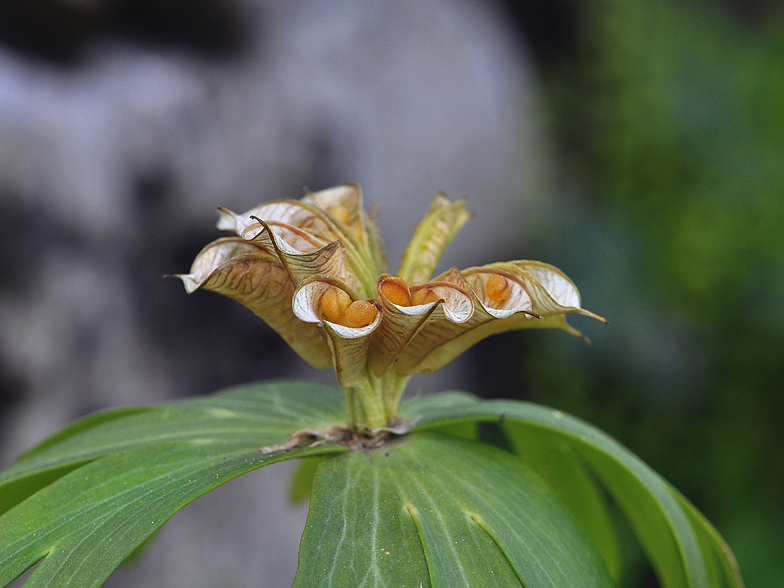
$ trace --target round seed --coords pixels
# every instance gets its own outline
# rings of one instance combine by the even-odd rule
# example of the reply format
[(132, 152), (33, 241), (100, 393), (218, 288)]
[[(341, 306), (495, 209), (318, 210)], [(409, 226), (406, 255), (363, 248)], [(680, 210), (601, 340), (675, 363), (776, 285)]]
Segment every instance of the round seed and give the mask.
[(439, 296), (430, 288), (425, 287), (418, 290), (412, 294), (412, 306), (422, 305), (428, 304), (439, 301)]
[(396, 277), (391, 277), (386, 279), (381, 283), (380, 288), (385, 297), (391, 302), (399, 306), (406, 306), (410, 305), (410, 291), (408, 285), (402, 278)]
[(334, 286), (330, 286), (321, 297), (319, 305), (323, 319), (335, 323), (340, 323), (344, 318), (346, 309), (351, 301), (350, 296), (343, 290)]
[(352, 301), (347, 307), (345, 311), (345, 320), (346, 326), (359, 327), (363, 327), (368, 325), (376, 318), (377, 310), (375, 306), (370, 302), (366, 300)]
[(490, 299), (496, 302), (500, 302), (506, 300), (511, 292), (511, 286), (508, 281), (504, 276), (497, 274), (491, 274), (488, 278), (485, 287), (487, 295)]

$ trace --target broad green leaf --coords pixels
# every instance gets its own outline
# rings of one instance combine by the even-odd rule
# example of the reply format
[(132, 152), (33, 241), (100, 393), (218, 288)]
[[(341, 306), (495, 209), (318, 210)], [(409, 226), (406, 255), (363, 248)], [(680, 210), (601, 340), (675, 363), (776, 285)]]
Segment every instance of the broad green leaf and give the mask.
[[(28, 496), (87, 461), (85, 460), (76, 460), (59, 467), (45, 469), (35, 474), (22, 475), (13, 480), (7, 476), (9, 470), (0, 473), (0, 515)], [(83, 431), (113, 420), (139, 413), (149, 411), (149, 407), (129, 407), (99, 412), (88, 416), (66, 427), (31, 449), (20, 457), (19, 461), (23, 460)]]
[(516, 457), (490, 445), (430, 433), (414, 435), (376, 450), (355, 451), (322, 461), (318, 468), (307, 525), (303, 537), (295, 586), (345, 587), (437, 587), (484, 586), (596, 587), (613, 585), (606, 569), (585, 534), (553, 492)]
[(68, 425), (64, 428), (49, 437), (37, 445), (31, 448), (22, 455), (19, 460), (25, 459), (34, 454), (39, 453), (49, 447), (60, 443), (68, 437), (72, 437), (83, 431), (94, 428), (109, 421), (116, 420), (139, 413), (148, 412), (154, 408), (147, 406), (140, 406), (136, 407), (124, 407), (97, 412), (80, 419)]
[[(591, 473), (618, 503), (624, 511), (654, 567), (664, 588), (696, 588), (741, 587), (743, 583), (727, 554), (729, 550), (717, 534), (706, 529), (700, 518), (684, 506), (685, 501), (678, 492), (634, 455), (610, 437), (579, 420), (557, 411), (528, 403), (512, 401), (456, 402), (451, 395), (440, 408), (437, 398), (422, 403), (413, 400), (403, 407), (401, 413), (406, 418), (419, 418), (417, 430), (425, 430), (430, 427), (465, 421), (489, 421), (498, 423), (506, 432), (513, 446), (523, 454), (527, 439), (537, 438), (537, 443), (568, 446), (588, 467)], [(724, 553), (717, 564), (711, 560)], [(597, 530), (588, 528), (593, 538)]]
[[(422, 407), (426, 407), (432, 402), (437, 407), (449, 404), (460, 405), (466, 403), (474, 403), (478, 402), (477, 398), (469, 393), (453, 391), (451, 392), (446, 392), (435, 395), (430, 395), (416, 398), (415, 406)], [(441, 426), (433, 426), (428, 428), (428, 430), (471, 440), (479, 440), (479, 423), (475, 421), (462, 421), (460, 422), (448, 423)]]
[[(345, 451), (341, 445), (312, 445), (306, 437), (303, 443), (286, 443), (292, 434), (303, 429), (325, 430), (343, 420), (344, 402), (341, 390), (308, 383), (272, 383), (239, 387), (213, 396), (131, 411), (92, 417), (56, 436), (0, 474), (0, 497), (11, 487), (16, 504), (0, 517), (0, 585), (6, 585), (40, 560), (24, 586), (99, 586), (138, 545), (185, 505), (228, 480), (259, 467), (291, 458)], [(20, 490), (31, 492), (20, 503)]]
[(682, 495), (678, 495), (678, 499), (689, 517), (697, 533), (708, 567), (708, 571), (711, 577), (712, 585), (729, 587), (737, 585), (729, 580), (734, 580), (740, 585), (740, 573), (734, 556), (717, 531), (693, 505)]
[(93, 459), (104, 454), (140, 445), (177, 441), (232, 441), (256, 443), (258, 447), (275, 444), (300, 429), (324, 429), (345, 421), (343, 393), (337, 389), (313, 383), (270, 382), (240, 386), (209, 396), (131, 410), (108, 411), (89, 417), (72, 425), (23, 455), (18, 462), (0, 473), (0, 496), (6, 484), (41, 472)]
[[(682, 496), (614, 440), (580, 421), (543, 407), (512, 401), (480, 401), (465, 393), (453, 393), (413, 400), (403, 407), (403, 418), (418, 418), (417, 432), (377, 450), (346, 451), (345, 446), (322, 444), (318, 436), (344, 420), (343, 391), (308, 383), (274, 382), (235, 388), (212, 396), (168, 404), (100, 413), (72, 425), (29, 452), (0, 474), (0, 478), (0, 585), (5, 585), (37, 563), (25, 586), (98, 586), (141, 543), (183, 506), (226, 481), (258, 467), (291, 458), (320, 456), (308, 525), (302, 545), (298, 585), (436, 586), (501, 585), (605, 586), (611, 582), (605, 568), (614, 569), (613, 538), (596, 481), (623, 507), (666, 588), (734, 588), (743, 586), (733, 558), (720, 536)], [(474, 437), (478, 422), (493, 421), (504, 430), (519, 457), (484, 444), (452, 436)], [(291, 438), (293, 432), (314, 431)]]
[(614, 525), (601, 489), (580, 458), (565, 439), (545, 439), (532, 428), (510, 424), (506, 428), (514, 432), (509, 437), (513, 448), (525, 463), (540, 475), (543, 479), (569, 507), (573, 514), (586, 530), (589, 536), (600, 552), (615, 582), (620, 580), (621, 566), (619, 548)]

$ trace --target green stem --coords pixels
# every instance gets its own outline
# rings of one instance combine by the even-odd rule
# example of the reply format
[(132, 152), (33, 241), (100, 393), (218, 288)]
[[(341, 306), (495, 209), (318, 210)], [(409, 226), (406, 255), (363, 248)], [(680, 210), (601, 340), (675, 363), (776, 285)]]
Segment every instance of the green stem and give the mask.
[(389, 373), (377, 378), (368, 368), (363, 385), (346, 388), (347, 416), (349, 426), (357, 431), (387, 427), (395, 418), (397, 414), (397, 407), (405, 381)]
[(348, 427), (355, 430), (356, 428), (357, 417), (356, 412), (356, 396), (355, 389), (350, 387), (343, 388), (345, 394), (347, 423)]
[(389, 372), (384, 375), (385, 380), (384, 391), (384, 399), (385, 409), (389, 422), (393, 422), (397, 419), (400, 402), (410, 376), (402, 378)]

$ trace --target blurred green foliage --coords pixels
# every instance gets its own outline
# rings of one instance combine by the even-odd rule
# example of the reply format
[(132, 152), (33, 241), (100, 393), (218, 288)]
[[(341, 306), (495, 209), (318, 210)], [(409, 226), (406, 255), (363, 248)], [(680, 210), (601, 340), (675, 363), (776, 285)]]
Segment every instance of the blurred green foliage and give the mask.
[[(575, 342), (534, 332), (514, 337), (530, 349), (520, 378), (533, 399), (581, 416), (616, 436), (687, 495), (715, 523), (735, 552), (748, 586), (778, 588), (784, 577), (784, 399), (784, 43), (784, 8), (774, 3), (737, 4), (666, 0), (591, 0), (582, 5), (576, 53), (543, 71), (560, 161), (569, 176), (559, 188), (563, 204), (555, 230), (540, 240), (530, 257), (546, 259), (561, 267), (580, 286), (586, 307), (609, 318), (607, 330), (574, 320), (573, 324), (588, 331), (595, 345), (575, 352)], [(655, 586), (655, 580), (629, 556), (628, 585)]]

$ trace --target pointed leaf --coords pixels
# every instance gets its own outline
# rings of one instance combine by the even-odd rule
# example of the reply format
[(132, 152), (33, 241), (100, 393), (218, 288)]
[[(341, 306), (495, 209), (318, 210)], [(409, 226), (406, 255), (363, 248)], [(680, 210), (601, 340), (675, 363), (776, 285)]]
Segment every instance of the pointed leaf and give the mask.
[(24, 479), (49, 477), (48, 484), (29, 485), (30, 495), (0, 516), (0, 585), (4, 586), (42, 559), (30, 576), (25, 586), (98, 586), (142, 542), (182, 507), (228, 480), (259, 467), (287, 459), (343, 451), (342, 446), (289, 442), (291, 435), (300, 430), (326, 430), (343, 420), (343, 394), (338, 390), (313, 384), (273, 383), (240, 387), (205, 398), (183, 401), (118, 416), (89, 419), (88, 426), (72, 427), (71, 434), (58, 436), (58, 441), (46, 443), (43, 449), (30, 453), (0, 474), (0, 497), (8, 487), (19, 489)]
[(682, 495), (678, 494), (677, 498), (686, 512), (694, 527), (701, 545), (711, 580), (711, 586), (723, 586), (729, 588), (733, 586), (743, 586), (738, 566), (734, 556), (717, 531), (693, 505)]
[[(547, 317), (562, 317), (566, 314), (575, 313), (591, 317), (606, 323), (604, 318), (581, 308), (580, 295), (575, 285), (563, 272), (551, 265), (533, 261), (513, 261), (511, 262), (500, 262), (463, 270), (462, 274), (486, 310), (495, 317), (504, 318), (520, 312), (528, 311), (539, 317), (543, 317), (546, 327), (556, 326), (547, 322)], [(490, 280), (501, 278), (509, 290), (508, 293), (498, 291), (498, 285), (491, 287)], [(579, 332), (568, 326), (562, 327), (579, 336)], [(542, 326), (533, 321), (531, 327)]]
[(515, 451), (526, 464), (536, 471), (570, 509), (575, 518), (580, 522), (601, 554), (614, 582), (620, 581), (621, 567), (619, 547), (614, 525), (601, 489), (580, 458), (565, 440), (543, 439), (536, 431), (526, 427), (514, 427), (514, 434), (509, 437)]
[[(268, 252), (256, 244), (247, 242), (239, 237), (218, 239), (204, 247), (194, 260), (189, 274), (179, 274), (175, 276), (181, 278), (187, 293), (192, 293), (202, 286), (211, 274), (233, 257), (245, 254), (253, 254), (258, 253), (262, 255)], [(268, 253), (265, 257), (268, 261), (270, 257)]]
[(524, 437), (515, 438), (524, 429), (526, 437), (539, 436), (537, 443), (566, 444), (589, 468), (591, 473), (622, 507), (665, 588), (697, 588), (742, 587), (742, 582), (726, 555), (719, 559), (720, 566), (710, 561), (729, 551), (719, 536), (708, 531), (699, 518), (684, 505), (685, 501), (676, 490), (631, 453), (605, 434), (579, 420), (557, 411), (523, 402), (508, 401), (456, 402), (450, 396), (441, 407), (434, 398), (425, 404), (412, 401), (402, 407), (401, 414), (404, 418), (418, 418), (417, 430), (423, 430), (431, 426), (468, 421), (494, 421), (507, 432), (513, 445), (522, 453), (526, 447)]
[(309, 517), (303, 537), (295, 586), (409, 587), (514, 586), (564, 587), (612, 586), (609, 576), (585, 535), (551, 491), (514, 456), (487, 445), (451, 437), (428, 434), (415, 436), (372, 451), (356, 451), (325, 461), (318, 468)]

